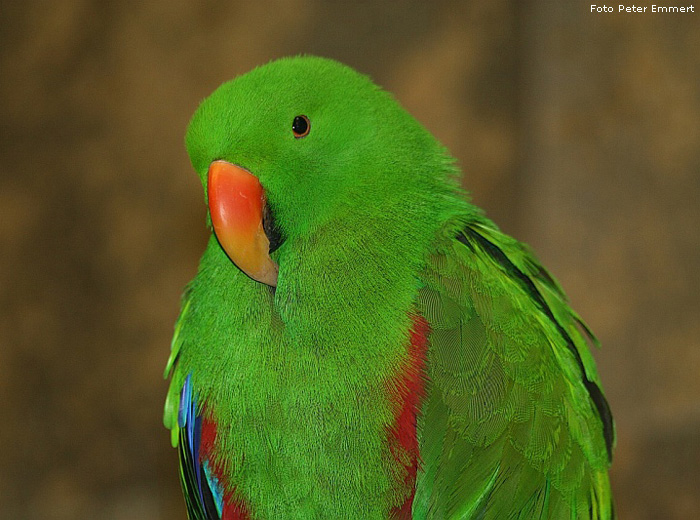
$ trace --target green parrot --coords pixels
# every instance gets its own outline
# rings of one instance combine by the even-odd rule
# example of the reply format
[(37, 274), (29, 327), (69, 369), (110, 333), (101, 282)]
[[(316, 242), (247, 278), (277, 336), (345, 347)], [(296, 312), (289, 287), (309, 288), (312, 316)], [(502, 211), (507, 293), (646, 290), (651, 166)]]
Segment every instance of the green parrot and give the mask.
[(615, 518), (608, 473), (615, 441), (614, 425), (588, 345), (598, 342), (569, 304), (559, 285), (523, 244), (501, 232), (469, 199), (458, 183), (459, 172), (448, 152), (385, 91), (351, 68), (329, 59), (301, 56), (271, 62), (220, 86), (199, 106), (188, 127), (186, 145), (193, 166), (202, 181), (212, 233), (195, 278), (186, 288), (165, 373), (171, 378), (163, 420), (179, 453), (181, 478), (189, 519), (362, 519), (606, 519)]

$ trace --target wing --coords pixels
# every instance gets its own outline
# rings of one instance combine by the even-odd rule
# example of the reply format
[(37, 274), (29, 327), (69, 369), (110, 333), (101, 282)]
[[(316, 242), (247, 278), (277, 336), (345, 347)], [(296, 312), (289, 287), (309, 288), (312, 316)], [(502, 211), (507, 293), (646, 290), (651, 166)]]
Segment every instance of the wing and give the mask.
[(560, 287), (523, 245), (498, 231), (495, 226), (485, 219), (472, 222), (430, 260), (417, 306), (431, 325), (427, 392), (418, 426), (423, 466), (418, 476), (413, 511), (414, 519), (615, 518), (607, 473), (614, 443), (614, 426), (586, 340), (597, 342), (569, 306)]
[(223, 490), (215, 476), (210, 471), (207, 459), (202, 456), (202, 415), (197, 413), (197, 404), (191, 383), (191, 376), (187, 376), (181, 392), (178, 420), (179, 424), (179, 439), (178, 448), (180, 464), (180, 478), (190, 520), (220, 520), (223, 507)]
[(171, 430), (171, 438), (173, 446), (178, 448), (180, 467), (180, 478), (189, 520), (221, 520), (224, 504), (222, 487), (210, 468), (202, 443), (203, 427), (202, 406), (198, 406), (196, 393), (193, 388), (191, 376), (187, 375), (183, 380), (182, 375), (175, 371), (181, 346), (180, 330), (189, 307), (189, 300), (186, 295), (181, 313), (175, 328), (171, 349), (171, 354), (164, 374), (166, 378), (173, 375), (165, 404), (164, 425)]

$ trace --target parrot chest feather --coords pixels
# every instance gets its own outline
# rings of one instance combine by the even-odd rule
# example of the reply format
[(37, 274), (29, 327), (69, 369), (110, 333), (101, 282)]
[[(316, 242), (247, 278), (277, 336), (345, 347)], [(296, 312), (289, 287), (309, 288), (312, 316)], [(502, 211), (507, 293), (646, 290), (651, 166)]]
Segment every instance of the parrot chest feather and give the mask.
[[(314, 336), (299, 333), (307, 342), (301, 344), (280, 323), (269, 289), (254, 287), (232, 304), (228, 294), (222, 291), (219, 301), (197, 299), (198, 286), (193, 285), (190, 295), (191, 301), (182, 335), (183, 346), (177, 362), (175, 377), (191, 373), (192, 382), (210, 422), (203, 421), (202, 444), (210, 467), (223, 488), (224, 502), (243, 511), (243, 503), (254, 518), (385, 518), (390, 514), (397, 518), (409, 518), (418, 463), (418, 444), (416, 438), (416, 413), (422, 391), (423, 371), (428, 330), (427, 321), (404, 312), (404, 329), (381, 334), (360, 332), (359, 337), (339, 337), (342, 346), (314, 343)], [(212, 309), (238, 323), (224, 327), (212, 327)], [(361, 358), (353, 348), (370, 353)], [(387, 336), (396, 338), (393, 344), (385, 344)]]

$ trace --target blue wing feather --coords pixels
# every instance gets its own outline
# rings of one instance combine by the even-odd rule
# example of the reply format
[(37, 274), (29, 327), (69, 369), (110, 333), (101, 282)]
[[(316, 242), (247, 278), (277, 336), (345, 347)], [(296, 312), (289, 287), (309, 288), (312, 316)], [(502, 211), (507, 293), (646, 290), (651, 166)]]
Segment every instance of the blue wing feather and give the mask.
[(223, 506), (223, 489), (217, 478), (212, 474), (207, 460), (200, 456), (202, 421), (201, 415), (197, 413), (197, 399), (192, 387), (191, 376), (188, 375), (182, 387), (178, 415), (178, 424), (180, 428), (180, 441), (178, 445), (180, 453), (181, 482), (187, 505), (189, 520), (220, 520)]

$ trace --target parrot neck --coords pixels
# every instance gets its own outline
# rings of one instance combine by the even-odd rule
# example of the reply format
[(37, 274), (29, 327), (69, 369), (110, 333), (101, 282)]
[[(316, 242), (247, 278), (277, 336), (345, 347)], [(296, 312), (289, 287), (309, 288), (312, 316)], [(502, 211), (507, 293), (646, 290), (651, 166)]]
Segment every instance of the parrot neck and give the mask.
[[(386, 200), (381, 207), (372, 204), (351, 208), (303, 236), (287, 240), (278, 251), (279, 279), (274, 298), (274, 306), (288, 334), (307, 339), (301, 344), (316, 351), (359, 359), (377, 355), (377, 361), (385, 367), (388, 360), (405, 355), (406, 336), (420, 283), (420, 275), (437, 243), (446, 233), (453, 237), (468, 217), (469, 205), (458, 198), (456, 191), (445, 189), (440, 197)], [(368, 368), (365, 364), (360, 369), (366, 373)]]

